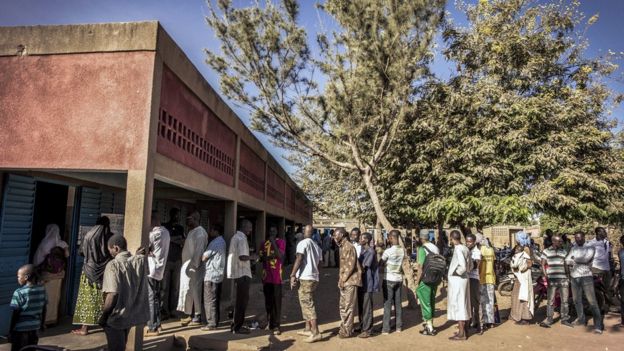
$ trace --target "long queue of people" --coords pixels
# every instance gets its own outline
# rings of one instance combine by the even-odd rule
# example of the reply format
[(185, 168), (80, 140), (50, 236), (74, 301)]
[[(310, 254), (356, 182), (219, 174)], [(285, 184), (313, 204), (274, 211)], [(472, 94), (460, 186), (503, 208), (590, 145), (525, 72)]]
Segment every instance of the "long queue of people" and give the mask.
[[(219, 327), (221, 285), (226, 277), (234, 282), (234, 299), (230, 331), (234, 334), (250, 334), (250, 329), (244, 324), (252, 275), (251, 263), (257, 261), (262, 263), (262, 280), (268, 329), (275, 335), (281, 334), (281, 308), (286, 249), (286, 241), (280, 237), (276, 227), (270, 227), (267, 238), (257, 254), (250, 253), (248, 241), (253, 229), (251, 221), (243, 220), (227, 247), (221, 226), (214, 225), (207, 231), (201, 226), (199, 212), (193, 212), (186, 219), (188, 232), (180, 242), (161, 221), (155, 211), (151, 219), (152, 229), (149, 235), (149, 246), (130, 255), (123, 235), (111, 233), (107, 219), (103, 217), (83, 238), (80, 247), (84, 262), (73, 322), (82, 326), (72, 333), (86, 335), (91, 326), (101, 326), (105, 332), (109, 351), (125, 350), (130, 328), (147, 324), (146, 336), (157, 336), (161, 329), (163, 280), (168, 276), (169, 255), (174, 242), (181, 244), (179, 272), (179, 292), (176, 310), (185, 315), (179, 322), (184, 326), (195, 325), (206, 331)], [(481, 234), (464, 236), (458, 230), (451, 231), (449, 243), (442, 236), (435, 245), (428, 231), (421, 232), (415, 246), (416, 274), (412, 274), (410, 259), (398, 230), (390, 230), (386, 245), (374, 242), (372, 235), (355, 228), (349, 233), (342, 227), (331, 232), (332, 245), (324, 238), (315, 237), (313, 226), (307, 225), (296, 244), (295, 259), (289, 277), (289, 286), (297, 291), (305, 328), (296, 333), (304, 337), (303, 341), (311, 343), (323, 339), (318, 325), (315, 301), (323, 260), (337, 252), (340, 325), (338, 338), (373, 337), (373, 300), (376, 292), (382, 291), (384, 304), (381, 334), (402, 333), (402, 285), (407, 284), (418, 299), (423, 320), (422, 335), (435, 336), (437, 332), (434, 323), (436, 296), (440, 283), (447, 281), (447, 319), (458, 322), (458, 330), (450, 340), (466, 340), (472, 330), (482, 334), (496, 323), (495, 285), (496, 281), (495, 250)], [(603, 319), (593, 291), (593, 274), (606, 281), (611, 280), (610, 257), (611, 248), (603, 228), (597, 228), (596, 239), (586, 243), (584, 233), (575, 234), (575, 244), (566, 250), (560, 237), (551, 233), (547, 238), (548, 247), (537, 258), (529, 236), (521, 232), (516, 235), (516, 244), (510, 266), (514, 275), (510, 318), (520, 325), (527, 324), (535, 318), (531, 266), (538, 260), (549, 282), (547, 317), (540, 325), (549, 328), (553, 323), (555, 296), (558, 290), (561, 297), (561, 324), (571, 327), (588, 323), (583, 308), (583, 295), (590, 306), (596, 334), (603, 333)], [(35, 265), (25, 265), (18, 270), (17, 277), (21, 287), (16, 290), (11, 301), (12, 314), (10, 340), (14, 351), (38, 342), (37, 330), (44, 324), (48, 297), (39, 280)], [(577, 317), (575, 324), (570, 323), (568, 303), (568, 286), (571, 290)], [(624, 248), (618, 254), (620, 261), (624, 260)], [(182, 230), (174, 226), (171, 232)]]

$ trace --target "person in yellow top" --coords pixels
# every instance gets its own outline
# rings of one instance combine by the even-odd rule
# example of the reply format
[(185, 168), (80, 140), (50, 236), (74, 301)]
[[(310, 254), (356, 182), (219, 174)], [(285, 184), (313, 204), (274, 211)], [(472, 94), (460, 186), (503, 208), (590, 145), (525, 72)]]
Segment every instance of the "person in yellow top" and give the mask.
[(480, 293), (481, 314), (482, 316), (481, 324), (482, 324), (481, 332), (492, 327), (495, 322), (495, 291), (496, 277), (494, 265), (496, 257), (494, 249), (486, 238), (483, 238), (482, 234), (477, 234), (477, 242), (480, 242), (481, 259), (481, 263), (479, 267)]

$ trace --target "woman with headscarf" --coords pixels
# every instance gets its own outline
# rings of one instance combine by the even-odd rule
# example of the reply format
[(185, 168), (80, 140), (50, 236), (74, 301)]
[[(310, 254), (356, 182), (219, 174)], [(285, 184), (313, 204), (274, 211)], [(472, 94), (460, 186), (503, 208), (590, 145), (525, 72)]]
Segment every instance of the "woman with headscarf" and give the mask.
[(58, 247), (62, 248), (66, 253), (66, 257), (69, 256), (68, 248), (68, 244), (61, 239), (59, 226), (55, 224), (47, 224), (45, 232), (45, 236), (39, 245), (35, 253), (33, 260), (33, 265), (38, 266), (42, 263), (53, 248)]
[(522, 232), (517, 232), (516, 237), (517, 246), (514, 249), (514, 255), (511, 261), (511, 268), (515, 277), (512, 293), (511, 302), (511, 312), (510, 317), (519, 325), (528, 325), (534, 314), (534, 296), (531, 273), (531, 269), (533, 262), (532, 257), (532, 253), (530, 249), (530, 237), (528, 233)]
[(113, 235), (110, 231), (110, 220), (106, 216), (98, 218), (95, 226), (85, 235), (79, 250), (79, 254), (84, 257), (83, 266), (83, 271), (80, 278), (80, 283), (77, 301), (73, 319), (73, 324), (83, 325), (80, 329), (73, 330), (72, 333), (78, 335), (87, 335), (89, 326), (96, 326), (101, 315), (103, 302), (102, 289), (103, 276), (106, 265), (112, 258), (108, 250), (107, 241)]
[(39, 245), (35, 253), (32, 263), (36, 266), (47, 293), (48, 301), (46, 317), (44, 323), (49, 324), (58, 322), (58, 308), (60, 299), (62, 283), (65, 273), (66, 259), (69, 255), (68, 244), (61, 239), (59, 226), (55, 224), (48, 224), (46, 227), (46, 233), (44, 238)]

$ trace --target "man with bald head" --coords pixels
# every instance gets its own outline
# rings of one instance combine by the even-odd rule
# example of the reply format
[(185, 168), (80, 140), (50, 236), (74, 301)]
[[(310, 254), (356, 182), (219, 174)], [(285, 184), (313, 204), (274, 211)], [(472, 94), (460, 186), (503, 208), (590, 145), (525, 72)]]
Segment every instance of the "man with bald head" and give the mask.
[(312, 240), (313, 228), (310, 224), (304, 228), (304, 238), (297, 244), (296, 253), (296, 259), (290, 277), (291, 290), (298, 285), (298, 294), (303, 318), (305, 321), (305, 329), (296, 333), (299, 335), (306, 336), (305, 342), (312, 343), (321, 340), (321, 335), (318, 329), (317, 318), (314, 301), (314, 293), (318, 285), (319, 279), (319, 266), (322, 259), (322, 249)]
[(38, 284), (33, 264), (21, 266), (17, 273), (17, 281), (20, 286), (13, 294), (10, 305), (12, 312), (9, 335), (12, 346), (10, 350), (15, 351), (19, 350), (28, 345), (37, 345), (38, 341), (38, 330), (44, 326), (47, 298), (46, 292), (43, 286)]
[(563, 241), (559, 235), (551, 234), (550, 240), (551, 246), (544, 250), (541, 257), (541, 263), (544, 274), (548, 281), (547, 302), (547, 317), (546, 321), (541, 322), (540, 326), (548, 328), (553, 324), (554, 306), (556, 291), (559, 290), (561, 303), (561, 324), (568, 327), (573, 327), (569, 320), (568, 306), (569, 288), (570, 283), (565, 268), (565, 259), (568, 251), (563, 248)]

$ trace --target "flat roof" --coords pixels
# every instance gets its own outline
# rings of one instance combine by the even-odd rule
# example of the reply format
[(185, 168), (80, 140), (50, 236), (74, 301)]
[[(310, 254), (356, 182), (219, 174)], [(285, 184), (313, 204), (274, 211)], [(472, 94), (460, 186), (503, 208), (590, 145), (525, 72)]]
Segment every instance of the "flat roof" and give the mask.
[(262, 159), (285, 180), (286, 184), (290, 185), (303, 195), (308, 203), (309, 199), (270, 153), (207, 81), (182, 50), (157, 20), (152, 21), (81, 24), (0, 27), (0, 56), (50, 55), (107, 52), (156, 51), (166, 66), (173, 71), (194, 94), (240, 137), (242, 141), (257, 152)]

